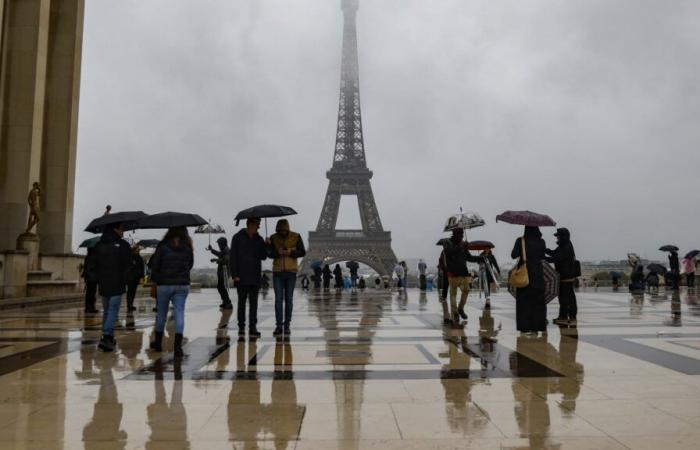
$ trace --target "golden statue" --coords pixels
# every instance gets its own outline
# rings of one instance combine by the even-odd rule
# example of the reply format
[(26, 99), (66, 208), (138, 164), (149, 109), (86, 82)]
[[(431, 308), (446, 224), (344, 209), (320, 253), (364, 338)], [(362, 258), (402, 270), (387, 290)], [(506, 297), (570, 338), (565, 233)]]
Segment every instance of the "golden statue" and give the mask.
[(39, 210), (40, 212), (40, 206), (41, 190), (38, 182), (34, 182), (32, 188), (29, 193), (28, 198), (28, 203), (30, 211), (27, 225), (26, 234), (33, 234), (32, 229), (39, 223), (40, 219)]

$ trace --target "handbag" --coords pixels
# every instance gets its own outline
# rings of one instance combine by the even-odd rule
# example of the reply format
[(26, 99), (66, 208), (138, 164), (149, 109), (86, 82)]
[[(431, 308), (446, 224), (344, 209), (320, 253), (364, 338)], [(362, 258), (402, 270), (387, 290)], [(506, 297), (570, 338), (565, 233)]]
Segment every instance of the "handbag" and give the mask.
[(529, 286), (529, 277), (526, 264), (527, 260), (524, 238), (521, 238), (522, 251), (521, 260), (517, 266), (510, 271), (509, 278), (509, 284), (514, 288), (523, 288)]

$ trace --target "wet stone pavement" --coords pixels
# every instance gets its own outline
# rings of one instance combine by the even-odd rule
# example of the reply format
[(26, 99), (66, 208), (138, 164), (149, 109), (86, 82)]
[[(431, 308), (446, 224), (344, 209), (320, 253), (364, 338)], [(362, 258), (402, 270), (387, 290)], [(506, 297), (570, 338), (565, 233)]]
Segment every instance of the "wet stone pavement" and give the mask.
[[(175, 361), (170, 353), (152, 353), (148, 347), (154, 316), (151, 299), (138, 300), (138, 312), (128, 317), (122, 312), (115, 354), (96, 351), (101, 317), (85, 317), (78, 306), (0, 311), (0, 449), (399, 449), (530, 448), (573, 449), (656, 449), (697, 448), (700, 441), (700, 307), (694, 292), (633, 298), (626, 293), (580, 292), (578, 327), (558, 327), (550, 323), (548, 337), (520, 337), (514, 327), (514, 300), (505, 292), (494, 296), (490, 312), (476, 293), (470, 294), (467, 311), (470, 319), (462, 329), (443, 329), (437, 293), (369, 291), (355, 293), (297, 291), (291, 340), (279, 342), (271, 336), (274, 320), (272, 292), (260, 300), (259, 327), (264, 336), (256, 341), (238, 339), (235, 315), (220, 313), (216, 291), (205, 291), (188, 297), (186, 322), (187, 358)], [(163, 346), (172, 349), (172, 321)], [(557, 313), (556, 299), (547, 310), (551, 321)]]

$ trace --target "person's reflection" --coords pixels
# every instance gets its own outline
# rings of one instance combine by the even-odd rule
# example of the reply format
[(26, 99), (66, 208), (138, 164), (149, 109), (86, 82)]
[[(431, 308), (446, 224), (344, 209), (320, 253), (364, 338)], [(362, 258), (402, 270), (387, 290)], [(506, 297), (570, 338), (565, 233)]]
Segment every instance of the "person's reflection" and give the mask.
[(677, 290), (672, 293), (671, 300), (671, 320), (670, 325), (673, 326), (678, 326), (678, 327), (682, 326), (681, 314), (681, 305), (680, 294), (678, 290)]
[(229, 440), (243, 443), (243, 449), (258, 449), (258, 436), (265, 431), (266, 423), (266, 407), (261, 404), (261, 383), (257, 376), (256, 369), (257, 340), (251, 340), (247, 342), (239, 340), (236, 346), (236, 368), (227, 405), (227, 422), (229, 433)]
[(490, 308), (483, 309), (482, 314), (479, 319), (479, 345), (482, 357), (481, 362), (482, 369), (487, 369), (489, 365), (494, 366), (493, 362), (496, 339), (499, 331), (495, 329), (495, 323)]
[(230, 361), (230, 347), (229, 324), (233, 311), (232, 309), (223, 309), (221, 312), (221, 316), (217, 328), (215, 344), (216, 344), (216, 368), (217, 378), (220, 378), (225, 372)]
[(174, 362), (174, 378), (170, 401), (168, 405), (162, 370), (156, 371), (155, 382), (155, 402), (147, 406), (147, 418), (151, 433), (149, 440), (146, 444), (145, 449), (162, 448), (163, 441), (177, 442), (177, 449), (190, 449), (187, 433), (187, 416), (183, 401), (183, 387), (181, 365), (181, 361), (177, 359)]
[(468, 378), (471, 357), (466, 351), (467, 339), (463, 328), (451, 329), (443, 334), (443, 339), (447, 347), (447, 351), (440, 353), (440, 357), (447, 358), (447, 362), (441, 367), (441, 383), (443, 387), (445, 396), (445, 407), (448, 424), (452, 432), (457, 432), (465, 435), (475, 428), (474, 415), (469, 413), (469, 401), (471, 382)]
[(562, 406), (568, 411), (573, 412), (576, 407), (576, 401), (579, 396), (584, 377), (584, 369), (583, 365), (577, 362), (578, 338), (578, 329), (574, 326), (568, 327), (565, 325), (560, 325), (559, 358), (561, 368), (560, 372), (565, 376), (557, 378), (556, 390), (562, 394)]
[[(511, 369), (517, 378), (513, 381), (512, 388), (515, 402), (514, 411), (521, 437), (527, 437), (529, 441), (529, 448), (556, 448), (547, 443), (550, 426), (550, 413), (547, 398), (550, 387), (548, 382), (549, 378), (544, 378), (543, 365), (525, 355), (534, 354), (544, 355), (551, 354), (546, 337), (535, 337), (517, 336), (516, 351), (510, 354)], [(521, 388), (518, 383), (526, 387), (526, 389)]]
[(421, 291), (419, 295), (419, 311), (425, 311), (427, 308), (427, 295), (425, 291)]
[(92, 419), (83, 429), (83, 438), (85, 450), (103, 448), (105, 441), (111, 441), (115, 449), (122, 449), (126, 448), (127, 433), (120, 429), (123, 412), (123, 406), (119, 402), (117, 388), (114, 380), (113, 369), (118, 359), (116, 353), (101, 353), (95, 359), (95, 365), (99, 370), (100, 386), (97, 401), (94, 406)]
[(266, 409), (266, 418), (269, 425), (269, 432), (273, 435), (276, 449), (286, 449), (290, 441), (298, 438), (299, 424), (302, 420), (305, 412), (305, 407), (297, 404), (297, 393), (292, 370), (293, 358), (291, 344), (287, 341), (277, 343), (275, 347), (274, 364), (275, 370), (271, 388), (271, 402)]
[(698, 299), (695, 290), (691, 291), (693, 292), (688, 291), (687, 296), (687, 300), (686, 302), (688, 306), (688, 311), (690, 315), (695, 316), (700, 315), (700, 308), (698, 304)]
[(630, 316), (640, 316), (642, 313), (644, 302), (644, 294), (633, 294), (630, 299)]

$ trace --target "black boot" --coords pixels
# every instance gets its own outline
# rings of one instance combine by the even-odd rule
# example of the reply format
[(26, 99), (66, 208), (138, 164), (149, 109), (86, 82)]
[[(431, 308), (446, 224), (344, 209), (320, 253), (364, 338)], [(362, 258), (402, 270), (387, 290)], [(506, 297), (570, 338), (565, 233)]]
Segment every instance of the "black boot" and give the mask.
[(105, 352), (112, 352), (114, 349), (114, 340), (112, 336), (107, 335), (103, 335), (100, 341), (99, 340), (98, 348)]
[(174, 356), (177, 357), (183, 357), (184, 353), (182, 347), (183, 339), (183, 335), (181, 334), (175, 334), (174, 345)]
[(150, 349), (151, 349), (158, 352), (162, 352), (162, 346), (163, 332), (155, 332), (154, 340), (150, 343)]

